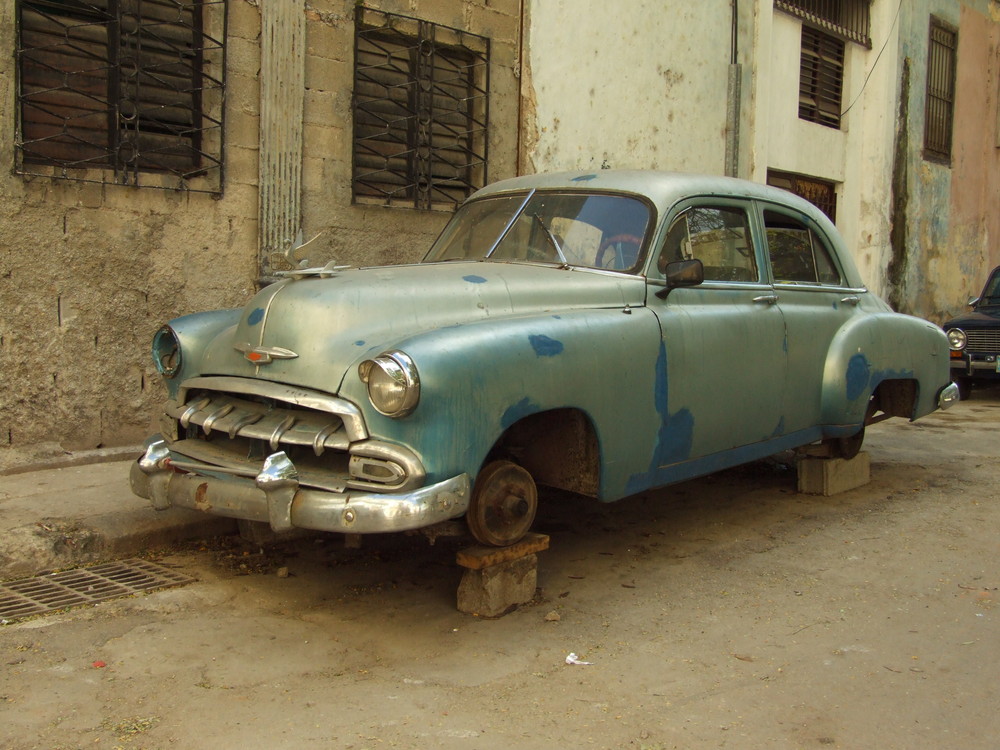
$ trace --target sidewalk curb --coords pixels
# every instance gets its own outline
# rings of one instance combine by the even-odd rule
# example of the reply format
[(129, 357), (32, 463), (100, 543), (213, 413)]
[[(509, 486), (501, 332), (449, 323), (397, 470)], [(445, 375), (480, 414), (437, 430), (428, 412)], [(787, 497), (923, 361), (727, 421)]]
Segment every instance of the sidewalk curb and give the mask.
[(78, 521), (71, 518), (43, 518), (34, 523), (6, 530), (0, 537), (0, 581), (20, 578), (107, 561), (115, 558), (132, 556), (160, 547), (165, 547), (187, 540), (233, 534), (237, 532), (235, 520), (223, 517), (211, 516), (192, 510), (176, 508), (160, 511), (149, 508), (101, 514)]

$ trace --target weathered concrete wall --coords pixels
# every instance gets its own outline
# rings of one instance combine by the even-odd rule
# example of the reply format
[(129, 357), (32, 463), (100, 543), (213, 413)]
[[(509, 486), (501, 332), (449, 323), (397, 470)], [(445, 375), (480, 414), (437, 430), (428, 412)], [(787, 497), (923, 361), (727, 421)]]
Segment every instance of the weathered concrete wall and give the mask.
[(528, 121), (524, 172), (603, 168), (652, 168), (718, 174), (724, 173), (727, 80), (730, 57), (730, 3), (671, 3), (669, 8), (653, 0), (530, 0), (528, 50), (530, 65), (530, 84), (527, 99), (534, 102), (534, 121)]
[[(242, 304), (254, 290), (258, 272), (258, 185), (260, 18), (257, 0), (231, 0), (228, 45), (226, 180), (224, 196), (84, 183), (0, 174), (0, 469), (43, 459), (61, 452), (139, 443), (145, 436), (163, 389), (149, 359), (149, 339), (162, 322), (190, 312)], [(354, 3), (347, 0), (319, 0), (307, 4), (306, 98), (305, 102), (303, 236), (319, 235), (307, 254), (319, 263), (331, 257), (358, 265), (418, 261), (448, 218), (447, 214), (351, 205), (351, 107)], [(517, 102), (515, 69), (520, 15), (517, 0), (387, 0), (368, 6), (465, 29), (492, 38), (490, 153), (490, 180), (511, 176), (515, 167)], [(13, 54), (0, 56), (0, 158), (13, 163), (13, 127), (16, 97)], [(13, 3), (0, 6), (0, 49), (14, 50)]]
[[(901, 15), (901, 55), (909, 62), (910, 80), (905, 119), (899, 123), (900, 165), (905, 193), (896, 199), (904, 208), (895, 219), (903, 224), (893, 274), (894, 298), (900, 309), (940, 322), (964, 310), (967, 298), (979, 292), (989, 269), (1000, 263), (1000, 212), (996, 209), (1000, 198), (1000, 161), (998, 107), (1000, 36), (1000, 8), (992, 1), (936, 3), (919, 0), (907, 5)], [(958, 56), (952, 158), (950, 166), (923, 158), (929, 18), (931, 13), (958, 28)]]
[[(758, 52), (753, 140), (752, 178), (764, 183), (769, 168), (836, 182), (837, 202), (836, 223), (854, 257), (865, 282), (876, 294), (886, 294), (885, 268), (891, 253), (888, 207), (891, 181), (893, 104), (896, 74), (894, 11), (884, 2), (872, 6), (871, 30), (873, 51), (851, 41), (845, 44), (845, 65), (841, 128), (836, 129), (799, 119), (798, 102), (802, 23), (797, 17), (760, 6), (756, 48)], [(881, 58), (877, 54), (888, 36), (889, 41)]]

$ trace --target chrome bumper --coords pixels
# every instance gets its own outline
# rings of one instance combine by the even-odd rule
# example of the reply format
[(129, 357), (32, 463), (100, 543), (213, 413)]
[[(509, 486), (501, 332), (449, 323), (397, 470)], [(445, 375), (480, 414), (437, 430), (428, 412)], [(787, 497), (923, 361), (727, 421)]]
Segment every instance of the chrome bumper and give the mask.
[(956, 383), (951, 383), (940, 390), (938, 397), (938, 406), (942, 409), (947, 409), (959, 402), (959, 389)]
[(436, 484), (396, 494), (385, 494), (357, 491), (333, 492), (300, 487), (296, 468), (283, 452), (272, 454), (252, 478), (231, 470), (209, 465), (195, 465), (188, 461), (173, 461), (165, 442), (159, 441), (150, 444), (145, 453), (131, 468), (130, 481), (134, 493), (151, 501), (154, 508), (184, 507), (223, 516), (269, 523), (276, 532), (298, 528), (356, 534), (405, 531), (424, 527), (462, 515), (468, 507), (471, 489), (469, 477), (463, 474)]

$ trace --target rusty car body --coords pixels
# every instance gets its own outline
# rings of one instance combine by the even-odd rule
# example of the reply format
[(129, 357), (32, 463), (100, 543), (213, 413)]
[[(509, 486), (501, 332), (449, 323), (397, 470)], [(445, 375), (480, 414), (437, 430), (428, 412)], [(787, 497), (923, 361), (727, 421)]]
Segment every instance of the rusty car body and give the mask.
[(475, 193), (455, 214), (421, 264), (382, 267), (301, 269), (264, 288), (243, 308), (191, 315), (169, 322), (154, 337), (153, 356), (169, 392), (159, 431), (131, 472), (133, 490), (160, 508), (176, 505), (268, 524), (276, 531), (299, 528), (358, 534), (418, 529), (465, 516), (475, 538), (484, 544), (509, 545), (523, 536), (534, 518), (540, 484), (611, 501), (816, 442), (848, 458), (859, 451), (866, 424), (891, 415), (915, 419), (956, 400), (945, 334), (924, 320), (895, 313), (864, 285), (837, 230), (816, 207), (784, 191), (735, 179), (638, 171), (534, 175), (498, 182)]

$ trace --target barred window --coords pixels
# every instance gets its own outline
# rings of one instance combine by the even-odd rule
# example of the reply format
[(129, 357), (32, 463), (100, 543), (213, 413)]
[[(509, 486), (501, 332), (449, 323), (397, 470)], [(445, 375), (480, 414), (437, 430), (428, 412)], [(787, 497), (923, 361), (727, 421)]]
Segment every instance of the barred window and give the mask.
[(848, 41), (856, 42), (870, 49), (872, 46), (870, 36), (870, 8), (871, 0), (775, 0), (775, 8), (796, 16), (825, 31)]
[(221, 193), (223, 158), (223, 97), (225, 85), (225, 34), (227, 0), (16, 0), (18, 80), (17, 173), (104, 182), (110, 170), (116, 183)]
[(821, 210), (831, 221), (836, 222), (836, 191), (834, 183), (816, 178), (772, 170), (768, 170), (766, 181), (768, 185), (784, 189), (807, 200)]
[(930, 23), (926, 99), (924, 153), (926, 158), (939, 161), (950, 162), (951, 154), (954, 110), (957, 43), (957, 30), (932, 16)]
[(416, 208), (450, 210), (487, 181), (487, 138), (489, 107), (489, 40), (477, 35), (415, 19), (359, 7), (356, 14), (354, 104), (353, 194), (355, 202)]
[(807, 26), (803, 26), (800, 68), (799, 95), (799, 118), (836, 129), (840, 128), (844, 69), (845, 43), (839, 39)]

